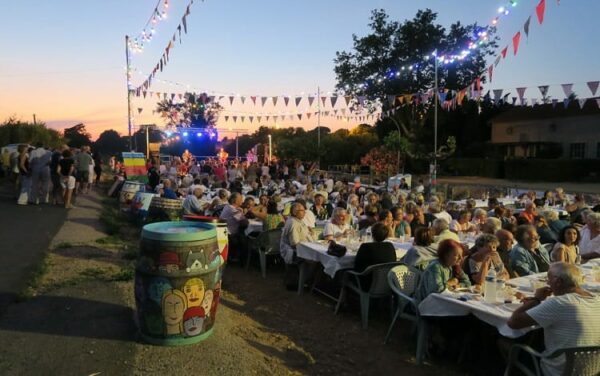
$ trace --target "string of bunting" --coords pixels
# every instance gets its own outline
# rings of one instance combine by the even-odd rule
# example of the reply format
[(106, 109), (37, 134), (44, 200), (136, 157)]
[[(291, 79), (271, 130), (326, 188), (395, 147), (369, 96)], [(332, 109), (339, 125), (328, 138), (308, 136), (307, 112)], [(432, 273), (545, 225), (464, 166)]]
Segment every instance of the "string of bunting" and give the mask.
[(187, 18), (191, 12), (191, 7), (195, 0), (190, 0), (179, 24), (175, 32), (165, 48), (161, 57), (143, 83), (133, 90), (135, 95), (139, 97), (143, 90), (148, 90), (152, 84), (154, 79), (158, 72), (162, 72), (168, 63), (171, 50), (175, 47), (178, 39), (181, 45), (182, 37), (182, 32), (187, 35), (188, 29)]
[[(565, 83), (552, 85), (548, 84), (528, 87), (524, 86), (514, 88), (517, 95), (513, 95), (512, 89), (494, 89), (488, 92), (483, 96), (484, 100), (492, 101), (496, 105), (508, 103), (521, 106), (534, 106), (544, 104), (551, 104), (554, 109), (561, 101), (565, 109), (573, 102), (574, 88), (575, 83)], [(439, 92), (438, 99), (442, 108), (449, 110), (461, 106), (464, 100), (480, 100), (482, 97), (480, 92), (469, 91), (465, 92), (445, 89)], [(397, 96), (388, 96), (388, 102), (390, 109), (382, 112), (382, 116), (388, 116), (395, 112), (399, 107), (413, 104), (428, 103), (433, 96), (435, 91), (431, 90), (424, 94), (408, 94)], [(578, 105), (580, 109), (583, 109), (588, 100), (592, 100), (600, 109), (600, 98), (596, 97), (600, 85), (600, 81), (588, 81), (584, 83), (591, 95), (590, 97), (578, 98), (575, 101)], [(557, 98), (550, 98), (548, 94), (551, 87), (560, 87), (566, 98), (561, 100)], [(528, 89), (537, 89), (543, 98), (526, 98), (525, 95)]]

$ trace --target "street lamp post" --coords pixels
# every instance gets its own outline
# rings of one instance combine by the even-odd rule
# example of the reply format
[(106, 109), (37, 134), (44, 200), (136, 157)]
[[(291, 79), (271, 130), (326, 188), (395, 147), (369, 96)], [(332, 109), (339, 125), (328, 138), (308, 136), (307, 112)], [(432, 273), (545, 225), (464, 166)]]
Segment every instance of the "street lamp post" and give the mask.
[(436, 193), (437, 175), (437, 142), (438, 112), (438, 97), (439, 93), (438, 82), (438, 61), (437, 50), (434, 57), (434, 66), (435, 74), (434, 78), (435, 80), (434, 103), (434, 143), (433, 166), (433, 170), (431, 176), (431, 193)]

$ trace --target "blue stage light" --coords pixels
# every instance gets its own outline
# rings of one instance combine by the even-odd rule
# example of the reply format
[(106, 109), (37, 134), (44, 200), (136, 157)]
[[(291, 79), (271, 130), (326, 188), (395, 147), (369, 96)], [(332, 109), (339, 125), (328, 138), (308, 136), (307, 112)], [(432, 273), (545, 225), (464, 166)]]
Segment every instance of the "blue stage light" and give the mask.
[(186, 130), (184, 133), (183, 131), (183, 136), (186, 137), (188, 136), (188, 132)]
[(201, 131), (200, 133), (199, 131), (197, 134), (197, 137), (201, 137), (202, 135)]
[(173, 132), (168, 131), (166, 132), (165, 133), (167, 137), (171, 137), (172, 133)]

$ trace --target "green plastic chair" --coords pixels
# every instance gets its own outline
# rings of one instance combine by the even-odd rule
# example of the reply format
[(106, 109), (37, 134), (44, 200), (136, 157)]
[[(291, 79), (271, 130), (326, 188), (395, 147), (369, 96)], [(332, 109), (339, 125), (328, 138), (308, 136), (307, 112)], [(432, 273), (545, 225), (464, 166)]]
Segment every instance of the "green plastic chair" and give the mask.
[(259, 234), (258, 237), (252, 240), (248, 254), (246, 266), (247, 269), (251, 261), (252, 254), (256, 251), (259, 256), (261, 271), (263, 278), (266, 278), (267, 257), (271, 256), (280, 257), (280, 243), (282, 232), (282, 228), (266, 231)]
[(426, 328), (425, 323), (421, 320), (418, 307), (418, 303), (413, 296), (419, 284), (421, 273), (418, 269), (405, 265), (400, 265), (391, 269), (387, 275), (389, 285), (397, 300), (395, 313), (383, 343), (387, 343), (397, 319), (400, 318), (414, 322), (417, 335), (417, 352), (416, 356), (417, 364), (421, 364), (424, 357), (426, 334)]
[[(545, 356), (528, 346), (518, 344), (512, 346), (510, 353), (506, 370), (504, 375), (509, 376), (512, 369), (516, 368), (520, 370), (522, 374), (529, 376), (543, 376), (540, 365), (540, 359), (550, 359), (555, 358), (561, 355), (565, 355), (565, 366), (562, 376), (596, 376), (600, 375), (600, 346), (580, 347), (560, 349), (549, 355)], [(528, 354), (535, 369), (531, 370), (530, 365), (520, 362), (519, 357), (523, 353)]]
[[(401, 264), (400, 262), (391, 262), (388, 263), (372, 265), (367, 268), (361, 273), (349, 270), (344, 273), (342, 287), (335, 310), (335, 314), (337, 314), (342, 304), (345, 300), (348, 289), (358, 294), (360, 298), (362, 329), (367, 329), (368, 325), (369, 307), (371, 298), (382, 298), (392, 296), (392, 292), (387, 281), (387, 273), (394, 267)], [(367, 276), (372, 276), (371, 285), (367, 291), (361, 283), (361, 279)]]

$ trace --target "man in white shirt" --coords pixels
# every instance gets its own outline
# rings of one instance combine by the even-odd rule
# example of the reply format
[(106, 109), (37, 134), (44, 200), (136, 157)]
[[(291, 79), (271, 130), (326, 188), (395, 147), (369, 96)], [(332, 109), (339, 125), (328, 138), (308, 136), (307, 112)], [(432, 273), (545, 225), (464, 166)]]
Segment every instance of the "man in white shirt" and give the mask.
[(600, 213), (591, 212), (586, 215), (586, 225), (582, 229), (580, 233), (581, 239), (579, 243), (579, 247), (582, 259), (585, 260), (600, 258)]
[(204, 195), (204, 190), (199, 186), (195, 186), (197, 187), (193, 189), (192, 194), (187, 195), (182, 205), (183, 205), (184, 214), (197, 215), (204, 215), (204, 211), (208, 205), (208, 203), (202, 204), (199, 199)]
[[(536, 290), (533, 298), (526, 299), (523, 305), (514, 312), (507, 324), (511, 329), (521, 329), (537, 325), (543, 327), (545, 347), (544, 355), (549, 355), (558, 350), (567, 348), (600, 345), (600, 297), (586, 291), (579, 286), (583, 280), (582, 272), (574, 265), (561, 262), (551, 264), (548, 274), (548, 286)], [(565, 355), (554, 358), (541, 360), (541, 366), (544, 376), (562, 375), (565, 364)]]
[(291, 215), (287, 220), (283, 229), (280, 244), (280, 251), (285, 263), (290, 264), (293, 262), (296, 250), (296, 246), (303, 241), (315, 241), (310, 230), (303, 221), (304, 216), (307, 211), (301, 203), (296, 202), (292, 204), (291, 211)]

